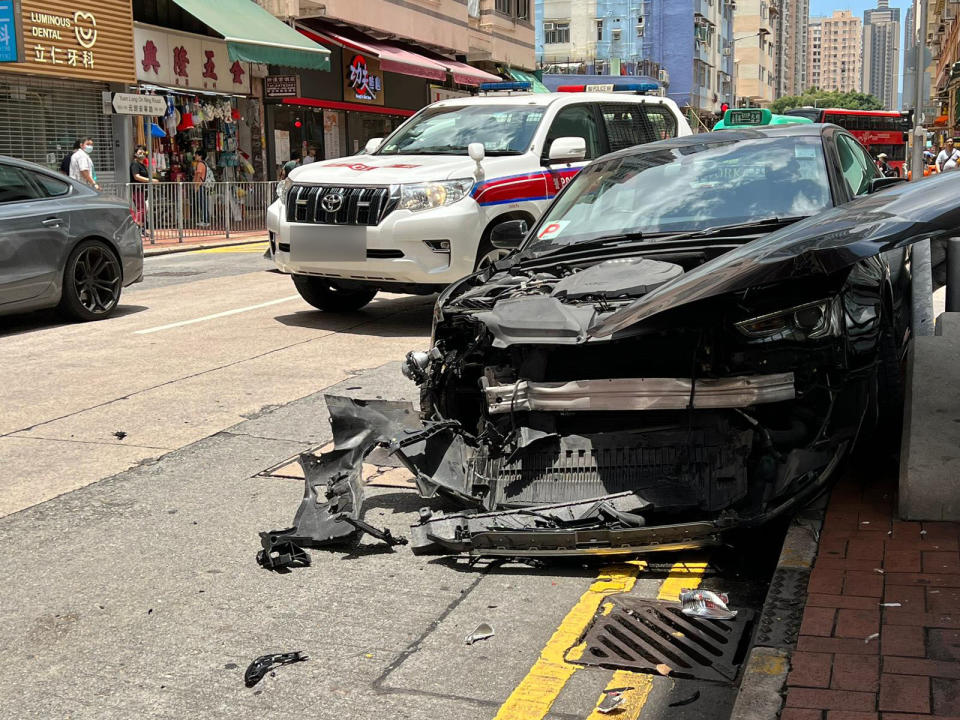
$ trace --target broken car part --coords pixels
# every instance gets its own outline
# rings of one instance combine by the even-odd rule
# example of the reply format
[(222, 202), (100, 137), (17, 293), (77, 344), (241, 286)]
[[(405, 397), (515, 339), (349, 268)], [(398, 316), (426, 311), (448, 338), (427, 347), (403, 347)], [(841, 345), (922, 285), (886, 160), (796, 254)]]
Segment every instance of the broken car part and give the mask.
[(680, 593), (681, 611), (684, 615), (715, 620), (733, 620), (737, 615), (737, 611), (731, 611), (728, 606), (729, 598), (724, 594), (702, 589), (682, 589)]
[(471, 645), (481, 640), (487, 639), (494, 636), (495, 633), (493, 628), (487, 623), (481, 623), (472, 633), (465, 638), (465, 642), (467, 645)]
[(246, 687), (250, 688), (256, 685), (269, 672), (275, 668), (284, 665), (304, 661), (310, 659), (300, 651), (295, 652), (270, 654), (258, 657), (248, 666), (244, 674), (244, 680)]
[(606, 691), (600, 702), (597, 704), (596, 709), (599, 713), (606, 714), (611, 713), (625, 703), (625, 697), (623, 693), (619, 691)]

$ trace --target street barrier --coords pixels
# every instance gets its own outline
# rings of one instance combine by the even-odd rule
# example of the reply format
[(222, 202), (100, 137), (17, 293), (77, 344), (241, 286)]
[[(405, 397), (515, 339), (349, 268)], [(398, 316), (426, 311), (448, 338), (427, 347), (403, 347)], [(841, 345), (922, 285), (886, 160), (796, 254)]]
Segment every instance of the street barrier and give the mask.
[(200, 186), (189, 183), (164, 182), (151, 184), (141, 183), (118, 183), (102, 185), (102, 193), (120, 197), (128, 203), (134, 220), (140, 225), (144, 236), (151, 244), (176, 238), (178, 242), (193, 238), (212, 236), (224, 236), (228, 238), (232, 234), (266, 231), (266, 209), (275, 199), (276, 181), (238, 182), (223, 181)]

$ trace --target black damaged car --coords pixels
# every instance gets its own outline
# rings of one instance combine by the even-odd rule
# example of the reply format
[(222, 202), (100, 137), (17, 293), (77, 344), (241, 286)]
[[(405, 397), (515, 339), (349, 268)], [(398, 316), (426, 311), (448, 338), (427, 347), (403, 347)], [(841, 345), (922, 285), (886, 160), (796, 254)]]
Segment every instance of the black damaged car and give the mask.
[[(336, 445), (331, 454), (305, 457), (306, 493), (291, 529), (262, 534), (264, 564), (281, 564), (302, 547), (344, 542), (365, 531), (396, 541), (362, 522), (362, 459), (377, 446), (386, 448), (415, 474), (421, 495), (455, 497), (470, 509), (450, 514), (425, 510), (412, 530), (414, 552), (524, 557), (632, 553), (714, 544), (726, 530), (758, 525), (800, 506), (823, 490), (850, 449), (895, 429), (901, 408), (900, 364), (909, 334), (904, 306), (912, 242), (954, 234), (960, 223), (960, 178), (947, 174), (909, 185), (880, 177), (868, 154), (849, 133), (831, 125), (798, 125), (697, 135), (644, 145), (603, 157), (579, 173), (512, 255), (448, 288), (436, 303), (431, 350), (409, 354), (404, 372), (421, 386), (421, 414), (401, 403), (328, 398)], [(501, 247), (519, 243), (524, 229), (516, 222), (497, 227), (493, 238)]]

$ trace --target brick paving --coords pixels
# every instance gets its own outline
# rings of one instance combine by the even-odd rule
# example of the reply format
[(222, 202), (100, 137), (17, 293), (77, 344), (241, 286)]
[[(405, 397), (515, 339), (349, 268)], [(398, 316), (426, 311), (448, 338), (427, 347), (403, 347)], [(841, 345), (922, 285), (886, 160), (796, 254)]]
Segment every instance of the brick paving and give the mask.
[(866, 486), (854, 477), (837, 485), (829, 502), (812, 573), (797, 648), (792, 657), (782, 720), (960, 720), (960, 524), (945, 522), (903, 522), (895, 519), (896, 483), (879, 481)]

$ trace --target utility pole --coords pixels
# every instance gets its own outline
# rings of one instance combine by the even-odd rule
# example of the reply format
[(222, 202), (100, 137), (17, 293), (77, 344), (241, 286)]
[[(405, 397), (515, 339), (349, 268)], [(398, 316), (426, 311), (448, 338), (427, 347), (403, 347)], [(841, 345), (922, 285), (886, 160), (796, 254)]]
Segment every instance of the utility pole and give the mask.
[[(934, 322), (932, 300), (932, 274), (930, 240), (925, 239), (912, 246), (911, 253), (912, 301), (912, 328), (915, 336), (932, 335), (934, 330)], [(922, 113), (924, 105), (924, 78), (926, 67), (928, 0), (917, 0), (919, 7), (919, 30), (916, 48), (915, 90), (913, 144), (911, 163), (912, 181), (919, 181), (923, 179), (923, 154), (926, 143), (926, 132), (922, 123)]]

